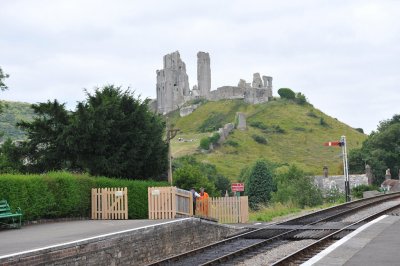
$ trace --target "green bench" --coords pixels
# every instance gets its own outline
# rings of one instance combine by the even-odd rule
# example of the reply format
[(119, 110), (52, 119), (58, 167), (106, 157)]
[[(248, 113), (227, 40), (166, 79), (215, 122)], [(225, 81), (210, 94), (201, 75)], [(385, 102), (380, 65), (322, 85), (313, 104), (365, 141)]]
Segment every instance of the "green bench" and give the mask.
[(17, 209), (16, 213), (12, 213), (9, 205), (6, 200), (0, 200), (0, 225), (5, 225), (10, 228), (21, 228), (22, 213), (20, 208)]

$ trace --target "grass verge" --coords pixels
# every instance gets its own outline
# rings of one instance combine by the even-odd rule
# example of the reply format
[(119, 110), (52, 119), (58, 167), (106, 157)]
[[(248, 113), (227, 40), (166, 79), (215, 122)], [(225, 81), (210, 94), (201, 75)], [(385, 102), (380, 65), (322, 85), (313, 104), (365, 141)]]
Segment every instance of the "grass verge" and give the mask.
[(293, 218), (297, 216), (303, 215), (309, 212), (311, 212), (337, 205), (337, 203), (326, 203), (322, 205), (316, 207), (310, 208), (306, 208), (302, 209), (298, 207), (291, 203), (287, 204), (278, 203), (274, 203), (264, 207), (257, 211), (251, 211), (249, 214), (249, 220), (252, 222), (268, 222), (288, 219)]

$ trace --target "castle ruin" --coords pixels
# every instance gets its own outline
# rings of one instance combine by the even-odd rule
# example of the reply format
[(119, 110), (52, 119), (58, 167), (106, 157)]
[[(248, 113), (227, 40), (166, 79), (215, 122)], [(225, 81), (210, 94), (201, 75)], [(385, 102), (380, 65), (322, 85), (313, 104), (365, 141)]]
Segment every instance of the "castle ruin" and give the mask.
[(246, 102), (253, 104), (267, 102), (272, 96), (272, 77), (266, 76), (262, 76), (258, 73), (253, 73), (253, 82), (250, 84), (241, 78), (237, 86), (222, 86), (211, 92), (211, 77), (210, 58), (209, 53), (203, 52), (198, 52), (197, 57), (197, 84), (190, 91), (188, 76), (186, 72), (186, 65), (181, 59), (178, 51), (163, 56), (163, 69), (156, 71), (157, 77), (157, 82), (156, 86), (157, 94), (156, 106), (158, 112), (164, 114), (179, 109), (187, 102), (191, 100), (202, 98), (212, 101), (216, 101), (226, 99), (242, 99)]

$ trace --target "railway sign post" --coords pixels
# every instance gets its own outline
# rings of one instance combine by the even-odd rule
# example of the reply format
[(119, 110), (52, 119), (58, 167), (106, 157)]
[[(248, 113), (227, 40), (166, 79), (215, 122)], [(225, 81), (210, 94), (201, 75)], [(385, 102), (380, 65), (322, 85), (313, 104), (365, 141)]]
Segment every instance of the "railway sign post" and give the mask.
[(244, 183), (232, 183), (231, 186), (232, 192), (236, 192), (237, 196), (240, 196), (240, 192), (244, 191)]
[(341, 143), (342, 143), (341, 147), (342, 147), (343, 163), (345, 182), (345, 189), (346, 201), (349, 202), (350, 200), (350, 190), (349, 177), (348, 168), (347, 149), (346, 138), (347, 137), (343, 136), (341, 138)]
[(347, 150), (346, 138), (345, 136), (341, 136), (341, 140), (339, 141), (333, 141), (324, 143), (324, 146), (338, 146), (342, 148), (343, 167), (345, 183), (345, 192), (346, 202), (349, 202), (350, 200), (350, 191), (349, 176), (348, 169)]

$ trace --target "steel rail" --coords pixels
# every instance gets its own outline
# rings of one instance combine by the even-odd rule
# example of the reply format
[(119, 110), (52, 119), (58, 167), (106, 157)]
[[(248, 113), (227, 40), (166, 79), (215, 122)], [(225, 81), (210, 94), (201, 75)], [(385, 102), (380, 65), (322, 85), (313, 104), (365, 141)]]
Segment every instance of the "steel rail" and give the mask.
[[(363, 218), (358, 221), (351, 224), (328, 235), (305, 247), (291, 254), (272, 264), (272, 265), (276, 266), (285, 265), (298, 265), (292, 262), (297, 261), (302, 259), (305, 255), (309, 255), (314, 251), (319, 249), (321, 247), (326, 246), (327, 242), (331, 242), (335, 236), (349, 229), (350, 227), (355, 226), (361, 223), (368, 222), (382, 215), (387, 212), (400, 207), (400, 202), (399, 204), (387, 208), (381, 211), (379, 211), (367, 217)], [(313, 254), (314, 255), (317, 253)]]
[[(205, 246), (183, 253), (176, 255), (148, 264), (149, 265), (166, 265), (171, 264), (185, 258), (198, 254), (207, 250), (214, 249), (236, 240), (242, 239), (262, 231), (274, 225), (296, 224), (291, 221), (300, 221), (304, 218), (308, 220), (315, 216), (325, 215), (325, 217), (304, 225), (299, 225), (303, 227), (331, 220), (340, 216), (343, 216), (356, 210), (359, 210), (380, 203), (389, 199), (400, 197), (400, 193), (391, 193), (347, 203), (335, 206), (312, 213), (280, 223), (272, 223), (267, 226), (237, 235), (221, 241)], [(273, 242), (283, 239), (304, 229), (296, 228), (264, 240), (258, 243), (250, 245), (233, 252), (224, 255), (201, 265), (210, 265), (217, 264), (237, 256), (259, 248)], [(361, 203), (361, 205), (351, 208), (351, 205), (356, 205)], [(337, 213), (329, 215), (332, 211)], [(345, 210), (340, 211), (341, 209)], [(309, 230), (311, 229), (305, 228)]]
[[(293, 235), (302, 230), (301, 228), (297, 228), (267, 239), (261, 242), (253, 244), (233, 252), (226, 254), (222, 256), (209, 261), (200, 265), (204, 266), (207, 265), (216, 265), (228, 261), (228, 260), (257, 249), (268, 244), (288, 237), (291, 235)], [(339, 213), (326, 217), (314, 222), (301, 226), (304, 227), (322, 222), (328, 221), (330, 220), (357, 210), (363, 209), (370, 206), (380, 203), (387, 200), (387, 198), (376, 201), (368, 203), (355, 207), (351, 209), (347, 209)], [(313, 228), (306, 228), (306, 230), (310, 230)], [(254, 234), (254, 231), (247, 234)], [(399, 195), (395, 196), (399, 198)], [(390, 196), (389, 199), (393, 199)], [(348, 228), (348, 226), (345, 227)]]

